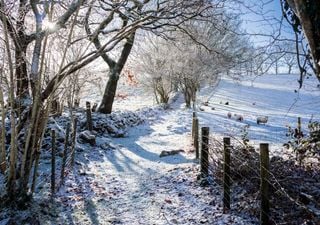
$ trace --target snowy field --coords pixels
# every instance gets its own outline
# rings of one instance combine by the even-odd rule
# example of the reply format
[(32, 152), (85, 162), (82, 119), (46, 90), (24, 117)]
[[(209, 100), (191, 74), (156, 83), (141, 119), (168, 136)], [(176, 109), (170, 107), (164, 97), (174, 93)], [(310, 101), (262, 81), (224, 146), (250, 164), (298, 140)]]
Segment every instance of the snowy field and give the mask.
[[(248, 125), (248, 137), (252, 144), (257, 144), (262, 142), (266, 142), (273, 145), (275, 150), (284, 143), (289, 140), (286, 134), (288, 131), (288, 126), (297, 127), (297, 118), (301, 116), (303, 132), (306, 132), (307, 127), (309, 120), (319, 120), (320, 116), (317, 109), (320, 107), (320, 88), (317, 87), (318, 81), (314, 78), (305, 79), (302, 89), (298, 90), (297, 75), (266, 75), (258, 77), (253, 81), (246, 81), (238, 82), (228, 79), (221, 80), (217, 89), (213, 90), (208, 87), (200, 91), (199, 104), (204, 110), (199, 112), (200, 122), (201, 126), (209, 126), (214, 134), (220, 136), (241, 136), (241, 131)], [(256, 122), (258, 116), (268, 116), (268, 124), (259, 126)], [(243, 116), (243, 121), (236, 121), (234, 114)], [(201, 106), (200, 102), (210, 101), (208, 106)], [(230, 112), (232, 116), (230, 120), (226, 115)], [(225, 105), (226, 101), (230, 104)]]
[[(192, 110), (184, 108), (182, 95), (175, 101), (168, 110), (155, 107), (151, 95), (140, 90), (131, 88), (129, 97), (122, 99), (117, 99), (115, 110), (134, 110), (141, 108), (151, 107), (150, 111), (144, 110), (138, 111), (145, 122), (139, 125), (129, 128), (123, 138), (115, 138), (105, 133), (98, 133), (96, 146), (78, 142), (77, 150), (76, 167), (73, 173), (69, 175), (65, 185), (60, 189), (54, 201), (49, 201), (49, 193), (35, 195), (35, 201), (41, 204), (34, 204), (28, 213), (16, 214), (8, 211), (0, 213), (0, 224), (6, 224), (11, 216), (23, 224), (31, 218), (42, 224), (107, 224), (144, 225), (187, 224), (258, 224), (258, 219), (232, 211), (226, 214), (222, 214), (221, 186), (216, 184), (205, 188), (200, 186), (196, 178), (198, 174), (199, 168), (192, 151), (190, 130), (191, 128)], [(287, 125), (296, 126), (297, 116), (302, 118), (304, 131), (310, 118), (319, 119), (318, 111), (320, 94), (315, 79), (306, 80), (301, 90), (294, 92), (298, 85), (296, 81), (297, 76), (290, 75), (267, 75), (257, 78), (254, 82), (246, 81), (240, 83), (227, 79), (222, 79), (217, 89), (213, 90), (209, 87), (203, 88), (198, 98), (198, 106), (205, 110), (198, 113), (201, 126), (209, 126), (212, 133), (218, 138), (228, 135), (240, 135), (244, 126), (249, 125), (248, 131), (250, 140), (255, 144), (266, 142), (272, 144), (274, 151), (278, 150), (286, 140)], [(164, 157), (158, 157), (163, 150), (181, 150), (180, 154)], [(262, 115), (270, 117), (267, 125), (256, 125), (256, 117)], [(232, 118), (227, 118), (228, 113), (243, 115), (244, 121), (240, 122)], [(210, 101), (208, 107), (200, 104), (206, 101)], [(49, 192), (49, 186), (41, 188)]]

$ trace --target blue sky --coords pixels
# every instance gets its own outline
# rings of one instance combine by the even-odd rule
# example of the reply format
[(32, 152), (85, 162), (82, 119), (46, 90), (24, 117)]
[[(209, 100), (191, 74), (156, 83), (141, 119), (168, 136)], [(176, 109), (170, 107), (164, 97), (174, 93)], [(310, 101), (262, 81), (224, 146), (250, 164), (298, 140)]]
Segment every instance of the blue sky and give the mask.
[(281, 8), (280, 4), (280, 0), (243, 0), (246, 6), (242, 6), (240, 10), (244, 13), (242, 17), (243, 23), (243, 27), (248, 33), (256, 34), (253, 39), (254, 42), (258, 42), (263, 41), (267, 39), (266, 35), (272, 34), (275, 35), (279, 34), (280, 30), (280, 21), (283, 21), (282, 25), (281, 34), (282, 37), (292, 37), (292, 31), (290, 27), (282, 16)]

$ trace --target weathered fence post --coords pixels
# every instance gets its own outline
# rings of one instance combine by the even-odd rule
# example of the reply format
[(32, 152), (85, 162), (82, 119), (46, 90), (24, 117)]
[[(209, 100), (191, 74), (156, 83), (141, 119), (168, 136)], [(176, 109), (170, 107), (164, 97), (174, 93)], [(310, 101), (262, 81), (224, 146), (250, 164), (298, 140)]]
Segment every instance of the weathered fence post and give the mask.
[(75, 100), (74, 101), (74, 107), (77, 108), (80, 106), (80, 101), (81, 100), (77, 99)]
[(57, 104), (59, 104), (58, 107), (59, 105), (58, 110), (58, 116), (61, 116), (63, 112), (64, 108), (64, 106), (63, 102)]
[(224, 172), (223, 177), (223, 206), (224, 212), (230, 209), (231, 197), (230, 193), (231, 195), (230, 189), (231, 185), (230, 163), (231, 163), (230, 150), (230, 139), (229, 137), (225, 137), (223, 138), (224, 148), (224, 161), (223, 168)]
[(298, 137), (301, 138), (302, 136), (301, 122), (301, 117), (298, 117), (298, 125), (297, 130), (298, 128)]
[(195, 124), (196, 112), (193, 112), (192, 119), (192, 141), (194, 139), (195, 131)]
[(52, 143), (51, 160), (51, 191), (52, 197), (55, 193), (55, 162), (56, 146), (56, 135), (55, 130), (52, 129), (51, 131)]
[(64, 148), (63, 158), (61, 172), (61, 178), (60, 176), (61, 181), (60, 186), (64, 183), (64, 176), (66, 164), (67, 157), (68, 151), (67, 152), (68, 148), (69, 137), (70, 129), (70, 123), (68, 123), (66, 129), (65, 143)]
[(260, 186), (261, 198), (260, 221), (261, 225), (268, 225), (269, 223), (269, 175), (268, 177), (269, 169), (269, 145), (266, 143), (261, 143), (260, 146), (260, 170), (261, 182)]
[(98, 105), (97, 103), (94, 103), (93, 107), (92, 105), (92, 110), (90, 111), (95, 112), (96, 112)]
[(75, 153), (76, 137), (77, 122), (77, 118), (75, 117), (73, 121), (73, 126), (72, 139), (71, 154), (71, 164), (73, 168), (74, 165), (75, 157)]
[(194, 144), (193, 142), (194, 146), (196, 155), (196, 159), (199, 159), (199, 121), (197, 117), (195, 119), (195, 125), (194, 123), (195, 128), (194, 139), (193, 138), (194, 142)]
[(91, 108), (90, 102), (87, 101), (86, 104), (86, 108), (87, 124), (87, 129), (90, 131), (94, 130), (93, 129), (92, 121)]
[(206, 178), (208, 175), (208, 163), (209, 165), (208, 158), (208, 153), (209, 145), (208, 147), (209, 141), (209, 127), (202, 127), (201, 130), (201, 139), (202, 137), (201, 146), (201, 166), (201, 176), (202, 178)]

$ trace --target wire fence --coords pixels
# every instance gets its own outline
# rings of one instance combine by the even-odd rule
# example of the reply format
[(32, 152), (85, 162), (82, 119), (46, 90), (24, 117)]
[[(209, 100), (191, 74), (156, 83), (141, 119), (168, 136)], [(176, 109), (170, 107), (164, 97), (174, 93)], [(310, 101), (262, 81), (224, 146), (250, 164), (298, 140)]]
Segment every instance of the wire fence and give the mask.
[[(52, 195), (54, 195), (56, 188), (58, 189), (63, 185), (64, 181), (65, 178), (72, 169), (74, 165), (75, 157), (75, 152), (76, 136), (77, 118), (74, 118), (72, 128), (73, 126), (73, 131), (72, 133), (70, 142), (69, 143), (70, 129), (70, 124), (67, 125), (65, 133), (65, 139), (64, 150), (62, 160), (62, 162), (59, 173), (53, 169), (52, 170), (52, 175), (51, 173), (52, 178), (51, 187), (52, 191)], [(54, 161), (52, 160), (52, 168), (56, 167), (53, 164)], [(56, 158), (55, 157), (55, 155), (52, 155), (52, 159)], [(55, 187), (54, 183), (59, 184)], [(71, 146), (70, 144), (71, 141)]]
[[(260, 224), (320, 224), (320, 177), (319, 168), (309, 168), (303, 165), (299, 165), (296, 161), (282, 158), (281, 156), (269, 156), (269, 143), (260, 143), (258, 148), (250, 145), (248, 140), (237, 136), (218, 137), (213, 134), (209, 134), (209, 127), (203, 127), (199, 130), (196, 114), (193, 115), (192, 140), (196, 150), (196, 157), (200, 157), (200, 176), (203, 180), (205, 184), (210, 184), (210, 179), (220, 184), (223, 190), (223, 203), (224, 213), (230, 210), (255, 217), (260, 220)], [(200, 141), (198, 149), (195, 142)]]
[[(57, 143), (56, 136), (56, 130), (52, 128), (50, 132), (51, 138), (51, 143), (50, 150), (51, 148), (50, 161), (50, 169), (45, 170), (43, 169), (41, 170), (41, 174), (38, 175), (39, 179), (38, 181), (34, 180), (33, 183), (33, 187), (34, 185), (33, 192), (36, 187), (40, 187), (44, 188), (45, 184), (50, 184), (51, 196), (54, 197), (56, 193), (64, 183), (65, 179), (70, 173), (73, 169), (75, 160), (75, 151), (77, 132), (77, 118), (73, 118), (72, 126), (68, 123), (64, 132), (65, 135), (64, 140), (64, 146), (62, 154), (57, 153)], [(60, 155), (62, 157), (56, 157)]]

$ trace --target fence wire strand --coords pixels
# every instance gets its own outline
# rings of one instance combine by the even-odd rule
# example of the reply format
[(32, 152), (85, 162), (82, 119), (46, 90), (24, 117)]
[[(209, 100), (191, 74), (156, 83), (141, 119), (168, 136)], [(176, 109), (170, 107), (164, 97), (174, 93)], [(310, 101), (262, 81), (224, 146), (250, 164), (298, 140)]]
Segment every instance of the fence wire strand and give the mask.
[[(201, 132), (198, 133), (200, 150), (202, 146), (208, 149), (208, 161), (202, 162), (209, 170), (209, 176), (213, 176), (213, 179), (217, 181), (223, 186), (224, 185), (234, 191), (238, 188), (247, 188), (247, 196), (251, 188), (251, 195), (255, 195), (254, 200), (259, 200), (260, 192), (260, 184), (261, 180), (260, 173), (260, 169), (264, 169), (267, 173), (268, 177), (267, 182), (270, 188), (270, 194), (272, 191), (272, 196), (270, 200), (275, 208), (283, 207), (284, 203), (280, 201), (282, 197), (283, 201), (290, 202), (301, 210), (302, 210), (320, 218), (320, 203), (315, 201), (309, 201), (313, 204), (305, 204), (294, 194), (300, 194), (282, 184), (289, 178), (285, 177), (281, 179), (282, 173), (279, 168), (285, 171), (289, 169), (282, 165), (283, 161), (279, 162), (270, 157), (269, 165), (269, 169), (260, 165), (260, 155), (256, 148), (245, 142), (234, 134), (237, 132), (230, 132), (229, 130), (228, 135), (231, 139), (230, 152), (231, 162), (227, 165), (230, 169), (230, 175), (224, 174), (223, 167), (225, 163), (224, 160), (224, 144), (221, 137), (216, 137), (213, 135), (209, 135), (209, 144), (202, 143), (200, 136)], [(277, 212), (277, 210), (271, 208), (272, 216), (276, 216), (276, 218), (270, 217), (270, 221), (274, 224), (290, 224), (278, 218), (280, 214), (285, 212), (287, 216), (295, 216), (294, 208), (290, 212), (284, 211)], [(223, 176), (226, 176), (230, 181), (230, 185), (224, 184)], [(235, 197), (231, 190), (230, 198), (232, 203)], [(281, 143), (284, 140), (280, 138), (274, 138)], [(270, 215), (269, 212), (262, 212), (260, 213)], [(247, 202), (248, 206), (251, 203)], [(274, 214), (276, 210), (277, 215)]]

